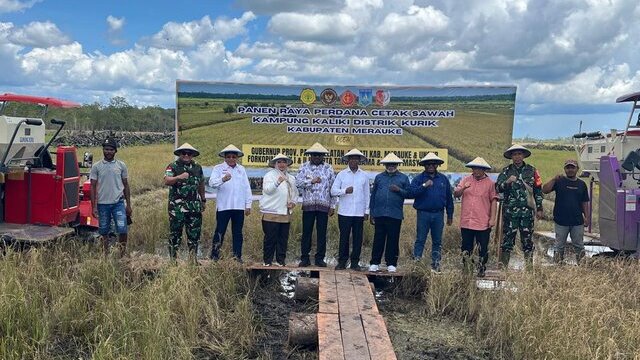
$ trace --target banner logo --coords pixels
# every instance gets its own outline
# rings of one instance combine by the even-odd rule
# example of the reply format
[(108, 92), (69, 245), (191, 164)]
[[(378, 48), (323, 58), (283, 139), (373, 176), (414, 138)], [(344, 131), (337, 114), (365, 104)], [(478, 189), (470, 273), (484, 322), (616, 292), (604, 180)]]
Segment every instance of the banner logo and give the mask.
[(347, 107), (353, 106), (355, 102), (356, 98), (355, 94), (349, 90), (345, 90), (342, 94), (340, 98), (341, 98), (341, 102), (342, 106)]
[(336, 91), (330, 88), (329, 88), (322, 90), (320, 97), (323, 104), (329, 106), (333, 105), (337, 100), (338, 98)]
[(375, 99), (376, 104), (380, 106), (385, 106), (389, 104), (390, 100), (390, 92), (387, 90), (378, 89), (376, 92)]
[(309, 105), (313, 104), (316, 100), (316, 95), (313, 89), (309, 88), (304, 88), (300, 94), (300, 99), (305, 105)]
[(373, 100), (372, 97), (372, 89), (359, 89), (359, 105), (365, 107), (371, 105)]

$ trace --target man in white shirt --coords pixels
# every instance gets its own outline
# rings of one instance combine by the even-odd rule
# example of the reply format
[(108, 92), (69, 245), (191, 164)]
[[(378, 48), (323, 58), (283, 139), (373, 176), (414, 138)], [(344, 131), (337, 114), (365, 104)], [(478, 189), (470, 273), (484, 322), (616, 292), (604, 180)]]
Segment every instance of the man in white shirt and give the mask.
[(214, 166), (209, 181), (209, 186), (217, 190), (216, 207), (216, 228), (213, 235), (211, 255), (211, 260), (218, 260), (220, 256), (220, 250), (229, 221), (232, 223), (232, 247), (233, 257), (241, 263), (242, 255), (244, 217), (250, 214), (252, 202), (252, 194), (247, 174), (244, 167), (237, 163), (238, 158), (245, 154), (232, 144), (220, 151), (219, 156), (224, 158), (224, 163)]
[[(335, 269), (340, 270), (346, 269), (347, 259), (351, 260), (350, 268), (354, 270), (361, 270), (359, 263), (363, 236), (363, 227), (364, 221), (368, 219), (370, 195), (369, 179), (367, 173), (359, 168), (359, 164), (366, 161), (366, 157), (357, 149), (352, 149), (343, 156), (342, 160), (348, 163), (348, 167), (339, 172), (331, 188), (331, 196), (339, 196), (338, 209), (338, 216), (340, 235), (338, 264)], [(351, 255), (349, 257), (349, 238), (351, 233), (353, 236), (353, 243)]]

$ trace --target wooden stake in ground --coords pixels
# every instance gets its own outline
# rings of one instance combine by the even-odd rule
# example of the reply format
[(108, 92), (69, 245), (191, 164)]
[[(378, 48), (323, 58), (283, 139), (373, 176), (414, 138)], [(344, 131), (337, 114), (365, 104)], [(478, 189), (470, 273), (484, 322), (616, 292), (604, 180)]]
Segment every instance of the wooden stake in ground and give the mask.
[(291, 313), (289, 317), (289, 322), (288, 343), (292, 346), (307, 346), (316, 345), (318, 342), (318, 335), (317, 314), (295, 313)]
[(502, 201), (498, 201), (497, 208), (496, 220), (496, 224), (494, 228), (493, 240), (495, 251), (496, 257), (494, 258), (499, 259), (501, 255), (501, 247), (503, 236), (503, 229), (504, 223), (503, 225), (502, 206)]

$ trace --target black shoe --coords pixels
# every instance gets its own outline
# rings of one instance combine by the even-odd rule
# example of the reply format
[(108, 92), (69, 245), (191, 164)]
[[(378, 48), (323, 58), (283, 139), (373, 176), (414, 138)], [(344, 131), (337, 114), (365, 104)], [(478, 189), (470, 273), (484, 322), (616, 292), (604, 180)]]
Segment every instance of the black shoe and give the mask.
[(315, 261), (315, 266), (319, 267), (323, 267), (323, 268), (327, 267), (327, 263), (323, 260), (317, 260), (319, 261)]
[(335, 268), (335, 270), (345, 270), (346, 268), (346, 263), (338, 263), (338, 264)]
[(363, 268), (361, 267), (357, 264), (353, 265), (353, 263), (350, 267), (351, 270), (358, 271), (363, 271)]
[(298, 267), (307, 267), (311, 265), (310, 261), (308, 259), (304, 259), (299, 262)]
[(484, 268), (480, 268), (478, 271), (477, 277), (481, 278), (485, 277), (485, 270)]

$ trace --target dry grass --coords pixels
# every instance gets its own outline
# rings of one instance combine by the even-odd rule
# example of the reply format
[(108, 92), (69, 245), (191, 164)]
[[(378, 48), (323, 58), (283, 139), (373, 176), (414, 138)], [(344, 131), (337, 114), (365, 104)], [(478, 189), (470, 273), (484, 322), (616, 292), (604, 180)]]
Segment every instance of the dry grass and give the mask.
[[(147, 359), (170, 358), (269, 358), (268, 354), (254, 353), (259, 324), (250, 301), (252, 289), (245, 272), (230, 260), (203, 267), (166, 265), (166, 243), (168, 232), (166, 209), (167, 189), (161, 186), (162, 171), (171, 158), (172, 144), (121, 149), (118, 156), (129, 164), (134, 200), (134, 223), (130, 235), (130, 250), (148, 254), (136, 256), (138, 267), (98, 256), (98, 249), (80, 245), (33, 250), (25, 254), (10, 253), (0, 261), (0, 357), (10, 359), (35, 358), (136, 358)], [(459, 273), (459, 230), (456, 216), (453, 226), (446, 228), (443, 242), (445, 274), (433, 277), (428, 271), (428, 262), (408, 265), (415, 235), (415, 211), (407, 207), (401, 235), (401, 268), (412, 271), (416, 284), (427, 284), (421, 296), (425, 304), (419, 316), (456, 319), (472, 329), (479, 343), (491, 351), (491, 357), (507, 359), (617, 359), (640, 358), (640, 269), (637, 263), (611, 260), (596, 261), (581, 267), (536, 267), (533, 272), (511, 273), (509, 278), (518, 290), (489, 292), (476, 289), (474, 282)], [(262, 233), (257, 204), (245, 224), (245, 260), (260, 260), (262, 251)], [(292, 263), (299, 253), (301, 230), (300, 212), (297, 208), (291, 228), (288, 260)], [(214, 224), (215, 203), (208, 203), (201, 242), (206, 256)], [(338, 228), (336, 218), (329, 221), (329, 257), (337, 253)], [(373, 228), (366, 224), (362, 261), (366, 264), (370, 252)], [(230, 236), (228, 232), (222, 252), (228, 257), (230, 253)], [(537, 227), (551, 226), (549, 221), (537, 223)], [(549, 169), (561, 166), (550, 160)]]

